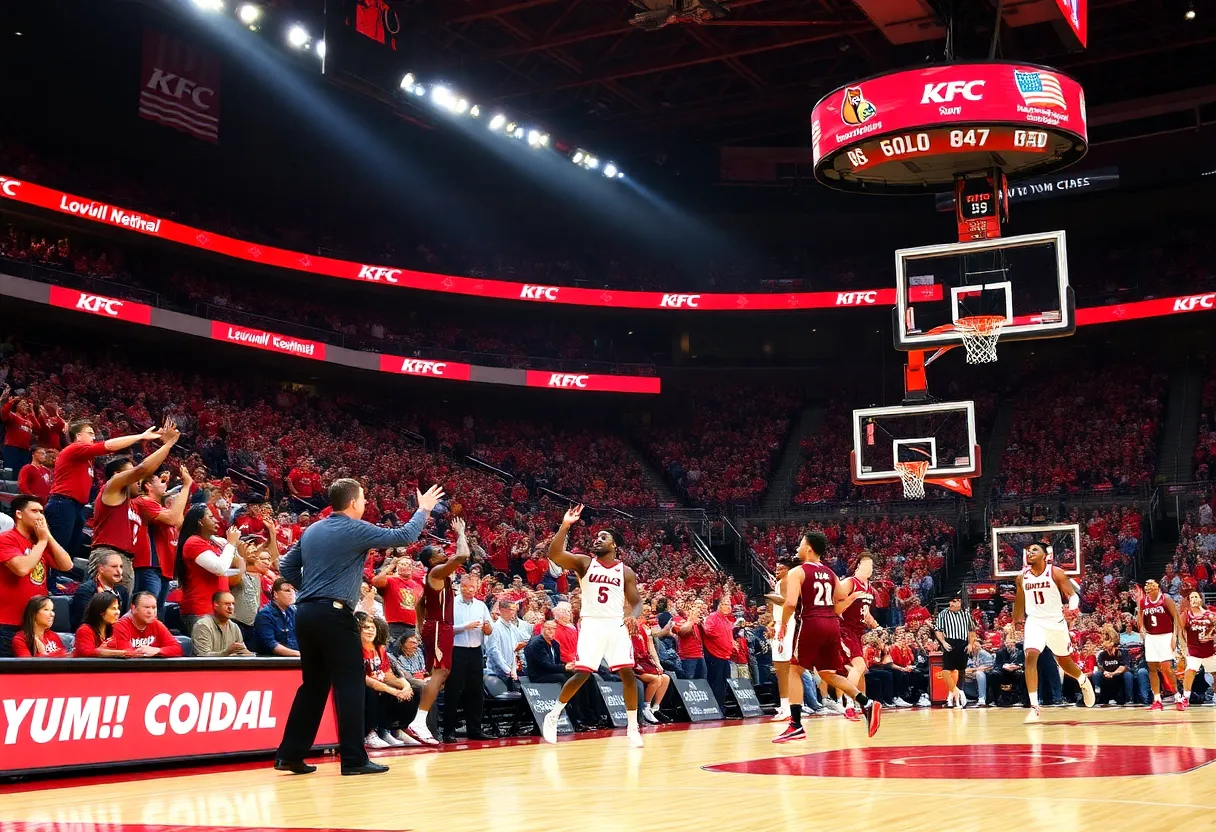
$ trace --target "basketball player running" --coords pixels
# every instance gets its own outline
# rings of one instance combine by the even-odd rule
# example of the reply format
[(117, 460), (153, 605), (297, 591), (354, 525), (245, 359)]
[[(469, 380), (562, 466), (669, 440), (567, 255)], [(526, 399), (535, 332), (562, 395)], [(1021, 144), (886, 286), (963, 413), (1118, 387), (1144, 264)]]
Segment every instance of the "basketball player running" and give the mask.
[(631, 747), (642, 748), (643, 741), (638, 724), (637, 699), (632, 641), (624, 623), (625, 616), (637, 617), (641, 611), (642, 602), (633, 570), (616, 558), (618, 547), (624, 542), (618, 531), (607, 529), (599, 531), (591, 547), (594, 558), (565, 551), (566, 538), (570, 527), (579, 520), (584, 507), (580, 504), (566, 512), (561, 526), (549, 545), (548, 557), (551, 562), (578, 575), (581, 589), (581, 611), (574, 674), (563, 686), (556, 705), (545, 717), (542, 727), (542, 738), (549, 743), (556, 743), (558, 723), (563, 710), (591, 674), (597, 670), (602, 660), (607, 659), (609, 670), (620, 675), (627, 714), (627, 737)]
[(451, 672), (454, 641), (454, 596), (451, 577), (470, 555), (465, 521), (458, 517), (451, 522), (457, 534), (456, 553), (448, 559), (440, 546), (428, 545), (419, 552), (418, 560), (427, 565), (428, 571), (420, 600), (420, 609), (416, 607), (417, 618), (422, 620), (421, 631), (426, 668), (431, 674), (422, 690), (418, 711), (406, 731), (407, 736), (425, 745), (434, 746), (440, 744), (426, 725), (429, 712)]
[[(834, 609), (841, 619), (842, 650), (848, 670), (847, 679), (861, 692), (865, 692), (865, 676), (867, 665), (863, 653), (862, 638), (868, 630), (879, 627), (870, 612), (874, 599), (874, 594), (869, 582), (873, 569), (872, 557), (867, 553), (863, 553), (858, 560), (853, 576), (842, 580), (847, 595), (844, 600), (835, 603)], [(852, 703), (846, 701), (845, 718), (855, 721), (858, 717)]]
[(1038, 659), (1044, 647), (1050, 647), (1059, 666), (1079, 684), (1086, 708), (1095, 704), (1095, 694), (1090, 680), (1071, 658), (1072, 646), (1068, 627), (1063, 610), (1062, 597), (1068, 597), (1068, 609), (1074, 613), (1079, 609), (1080, 597), (1063, 569), (1047, 563), (1047, 552), (1044, 544), (1034, 542), (1026, 549), (1028, 565), (1015, 579), (1017, 589), (1013, 617), (1015, 625), (1025, 624), (1024, 640), (1025, 656), (1025, 679), (1031, 707), (1025, 723), (1039, 722), (1041, 714), (1038, 692)]
[[(781, 722), (790, 718), (790, 701), (788, 693), (788, 681), (789, 663), (791, 658), (795, 628), (789, 627), (784, 639), (770, 638), (770, 647), (774, 674), (777, 681), (779, 696), (779, 707), (772, 720)], [(773, 620), (774, 632), (780, 621), (780, 612), (785, 600), (785, 580), (790, 570), (797, 567), (799, 563), (796, 558), (786, 558), (776, 563), (775, 572), (774, 591), (766, 595), (765, 599), (769, 602)]]
[(1196, 672), (1216, 673), (1216, 614), (1204, 607), (1202, 594), (1197, 591), (1192, 591), (1188, 598), (1189, 607), (1178, 618), (1179, 624), (1178, 643), (1185, 641), (1187, 647), (1185, 673), (1183, 683), (1183, 692), (1176, 704), (1177, 711), (1185, 711), (1189, 706), (1192, 685)]
[(1180, 628), (1178, 612), (1171, 598), (1162, 592), (1157, 581), (1150, 579), (1145, 582), (1144, 593), (1139, 602), (1137, 624), (1144, 641), (1144, 654), (1148, 669), (1153, 698), (1149, 711), (1163, 711), (1160, 688), (1161, 684), (1159, 673), (1171, 673), (1175, 649), (1175, 634)]
[(801, 722), (803, 696), (802, 669), (815, 669), (827, 685), (835, 688), (843, 694), (854, 698), (865, 716), (869, 736), (873, 737), (879, 728), (882, 706), (880, 702), (870, 700), (847, 679), (840, 676), (843, 665), (840, 620), (834, 606), (848, 597), (843, 582), (838, 581), (834, 572), (821, 561), (826, 552), (827, 538), (823, 533), (812, 531), (803, 534), (798, 551), (801, 565), (786, 576), (786, 595), (777, 632), (778, 641), (782, 639), (796, 610), (799, 614), (794, 655), (790, 664), (788, 682), (791, 715), (789, 725), (772, 742), (781, 743), (805, 738), (806, 734)]

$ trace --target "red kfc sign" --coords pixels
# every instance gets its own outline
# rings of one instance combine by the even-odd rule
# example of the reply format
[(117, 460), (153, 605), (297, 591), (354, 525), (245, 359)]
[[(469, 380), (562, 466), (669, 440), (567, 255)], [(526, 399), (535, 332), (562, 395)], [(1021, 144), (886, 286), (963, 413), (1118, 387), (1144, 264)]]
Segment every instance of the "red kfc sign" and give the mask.
[(220, 90), (220, 62), (214, 55), (163, 33), (145, 29), (143, 36), (143, 59), (138, 110), (141, 117), (214, 143), (218, 140)]
[[(25, 771), (269, 751), (278, 747), (300, 678), (299, 665), (269, 667), (259, 661), (257, 669), (171, 669), (173, 659), (162, 664), (150, 659), (142, 667), (130, 662), (114, 672), (4, 673), (0, 666), (0, 775)], [(333, 746), (337, 738), (331, 709), (326, 708), (316, 744)]]
[(400, 374), (431, 377), (462, 381), (470, 381), (472, 365), (465, 363), (417, 358), (410, 358), (380, 354), (380, 371)]
[(527, 370), (526, 375), (526, 386), (579, 391), (591, 391), (658, 394), (662, 388), (659, 377), (641, 376), (622, 376), (595, 374), (562, 373), (547, 371)]
[(49, 302), (53, 306), (135, 323), (150, 324), (152, 307), (137, 302), (127, 301), (51, 285)]

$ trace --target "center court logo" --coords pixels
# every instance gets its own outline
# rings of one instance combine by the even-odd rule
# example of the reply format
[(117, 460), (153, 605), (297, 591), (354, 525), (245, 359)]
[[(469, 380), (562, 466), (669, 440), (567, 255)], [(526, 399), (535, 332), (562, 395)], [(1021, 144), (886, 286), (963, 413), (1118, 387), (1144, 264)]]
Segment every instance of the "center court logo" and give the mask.
[(874, 117), (878, 112), (876, 107), (870, 101), (866, 100), (861, 86), (846, 88), (841, 106), (841, 118), (845, 124), (854, 125), (865, 123)]

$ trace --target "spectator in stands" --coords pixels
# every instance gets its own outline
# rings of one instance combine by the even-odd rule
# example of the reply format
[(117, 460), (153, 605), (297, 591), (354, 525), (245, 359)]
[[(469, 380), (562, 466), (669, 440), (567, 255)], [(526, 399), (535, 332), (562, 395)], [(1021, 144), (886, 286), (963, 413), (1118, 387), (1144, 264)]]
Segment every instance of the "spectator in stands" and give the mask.
[(27, 602), (23, 615), (21, 629), (14, 637), (12, 643), (12, 653), (14, 658), (65, 658), (69, 656), (59, 636), (51, 630), (55, 618), (54, 605), (49, 597), (40, 595), (32, 598)]
[(714, 612), (707, 616), (702, 626), (703, 644), (703, 660), (706, 666), (706, 677), (721, 710), (725, 714), (727, 679), (730, 674), (731, 655), (733, 650), (733, 639), (732, 634), (735, 622), (730, 597), (723, 597), (714, 602)]
[(271, 602), (261, 608), (255, 618), (254, 628), (258, 652), (262, 655), (298, 657), (299, 653), (295, 627), (295, 604), (296, 588), (282, 577), (274, 579)]
[(1133, 675), (1130, 671), (1130, 659), (1126, 650), (1119, 646), (1117, 636), (1113, 628), (1103, 632), (1102, 651), (1097, 654), (1092, 679), (1099, 703), (1124, 705), (1133, 702)]
[(227, 530), (227, 543), (220, 548), (213, 538), (218, 529), (217, 520), (206, 504), (196, 504), (187, 511), (179, 536), (178, 552), (175, 566), (177, 582), (182, 589), (180, 610), (184, 628), (192, 633), (195, 623), (213, 609), (212, 599), (218, 592), (228, 592), (230, 585), (229, 572), (234, 568), (238, 569), (237, 577), (243, 572), (245, 561), (241, 554), (240, 530), (234, 526)]
[(320, 474), (313, 467), (313, 462), (311, 458), (306, 457), (301, 459), (298, 466), (290, 471), (286, 480), (287, 489), (292, 497), (293, 509), (301, 512), (311, 509), (315, 509), (321, 498), (324, 488)]
[(24, 626), (26, 606), (32, 598), (41, 596), (47, 586), (52, 568), (67, 572), (73, 568), (71, 558), (50, 532), (42, 504), (29, 495), (17, 495), (10, 504), (15, 523), (13, 528), (0, 534), (0, 658), (11, 656), (13, 640)]
[(365, 747), (375, 749), (421, 744), (396, 726), (408, 725), (414, 714), (405, 705), (417, 698), (412, 687), (394, 673), (385, 647), (388, 634), (387, 624), (359, 611), (355, 616), (361, 638), (366, 690), (365, 701)]
[(687, 618), (677, 619), (675, 630), (678, 641), (678, 652), (686, 679), (707, 679), (707, 666), (704, 656), (703, 631), (701, 622), (706, 608), (702, 601), (694, 601), (687, 606)]
[(129, 615), (122, 617), (114, 626), (113, 637), (113, 646), (117, 649), (123, 650), (134, 657), (182, 657), (182, 648), (165, 625), (157, 619), (156, 598), (149, 592), (144, 591), (136, 593), (132, 600), (131, 611)]
[[(557, 625), (555, 637), (561, 646), (561, 654), (568, 663), (572, 663), (577, 654), (578, 631), (573, 622), (573, 610), (571, 604), (565, 600), (553, 606), (553, 615)], [(534, 628), (534, 632), (540, 632), (540, 626), (538, 625)]]
[[(501, 679), (512, 689), (517, 689), (518, 678), (520, 674), (521, 652), (527, 645), (531, 637), (530, 628), (518, 618), (518, 602), (503, 598), (497, 602), (498, 618), (493, 624), (493, 631), (486, 639), (486, 672)], [(526, 665), (524, 671), (526, 676)]]
[(1024, 669), (1025, 665), (1025, 656), (1021, 640), (1017, 637), (1022, 633), (1015, 633), (1013, 625), (1006, 625), (1002, 645), (995, 655), (991, 682), (999, 704), (1020, 702), (1025, 706), (1029, 702), (1025, 689)]
[(371, 582), (374, 587), (381, 590), (384, 598), (384, 614), (390, 630), (391, 640), (395, 642), (415, 632), (416, 626), (415, 604), (424, 589), (415, 576), (417, 564), (408, 554), (397, 558), (386, 558), (383, 566), (373, 577)]
[(641, 718), (651, 724), (671, 721), (657, 712), (672, 680), (661, 668), (657, 651), (649, 628), (644, 618), (636, 618), (626, 617), (625, 622), (633, 643), (635, 664), (635, 677), (645, 686), (641, 700)]
[(113, 628), (120, 616), (120, 600), (117, 594), (111, 591), (102, 591), (93, 596), (85, 610), (83, 621), (75, 634), (74, 655), (78, 658), (123, 658), (128, 656), (126, 651), (113, 647)]
[(73, 594), (69, 608), (70, 627), (74, 630), (82, 625), (88, 605), (93, 597), (99, 593), (112, 593), (117, 596), (120, 606), (120, 615), (125, 615), (129, 607), (130, 595), (126, 587), (122, 585), (123, 563), (121, 556), (116, 552), (111, 552), (97, 559), (96, 569), (91, 579), (80, 584)]
[[(420, 704), (422, 692), (426, 684), (425, 655), (421, 647), (420, 638), (416, 633), (390, 645), (388, 654), (396, 675), (407, 682), (413, 690), (414, 696), (411, 702)], [(427, 727), (433, 737), (439, 734), (439, 718), (437, 709), (433, 709), (428, 713)]]
[(37, 447), (31, 451), (31, 462), (20, 469), (17, 480), (18, 486), (18, 491), (36, 497), (44, 506), (49, 498), (53, 472), (46, 464), (48, 453), (47, 448)]
[(561, 652), (560, 645), (556, 639), (557, 625), (556, 620), (551, 619), (543, 622), (539, 634), (532, 637), (524, 649), (525, 662), (528, 668), (528, 679), (533, 682), (542, 683), (564, 684), (567, 678), (566, 662)]
[(239, 577), (239, 582), (233, 585), (232, 590), (237, 602), (234, 616), (234, 620), (240, 629), (246, 646), (252, 650), (259, 651), (254, 624), (257, 613), (262, 606), (263, 592), (263, 580), (271, 574), (271, 564), (278, 564), (279, 553), (274, 535), (271, 531), (263, 544), (255, 538), (246, 541), (246, 550), (242, 554), (245, 564), (245, 571)]
[(199, 657), (245, 657), (256, 655), (246, 647), (241, 630), (233, 618), (235, 610), (235, 598), (230, 591), (220, 591), (213, 595), (213, 612), (198, 619), (191, 630), (191, 637), (194, 644), (195, 655)]
[(95, 428), (90, 420), (76, 420), (68, 428), (69, 443), (56, 457), (50, 498), (46, 506), (47, 523), (53, 537), (61, 541), (64, 548), (71, 556), (75, 556), (80, 545), (85, 524), (85, 509), (93, 484), (93, 460), (104, 453), (116, 453), (143, 441), (161, 439), (161, 429), (153, 427), (137, 435), (129, 435), (103, 441), (95, 441)]
[[(142, 529), (134, 538), (134, 589), (153, 592), (158, 598), (158, 610), (162, 610), (168, 590), (168, 576), (172, 576), (172, 564), (177, 532), (182, 523), (187, 503), (186, 498), (175, 500), (169, 498), (167, 491), (169, 472), (164, 470), (143, 478), (140, 484), (139, 493), (131, 502), (140, 517)], [(194, 483), (185, 465), (180, 467), (182, 492), (188, 493)]]
[(4, 400), (0, 407), (0, 421), (4, 426), (3, 465), (15, 472), (19, 472), (31, 462), (31, 448), (36, 434), (41, 428), (32, 400), (28, 397), (7, 398), (8, 384), (0, 392), (0, 400)]
[(491, 617), (485, 603), (476, 597), (479, 581), (470, 573), (461, 580), (453, 612), (453, 644), (452, 667), (444, 692), (443, 732), (445, 742), (454, 742), (459, 709), (463, 711), (469, 740), (488, 739), (483, 733), (481, 721), (484, 696), (483, 677), (484, 659), (482, 646), (485, 638), (493, 632)]
[(980, 641), (976, 639), (971, 641), (967, 648), (968, 660), (964, 675), (965, 683), (973, 683), (975, 690), (975, 700), (978, 707), (985, 707), (989, 704), (987, 680), (994, 667), (994, 656), (983, 647)]

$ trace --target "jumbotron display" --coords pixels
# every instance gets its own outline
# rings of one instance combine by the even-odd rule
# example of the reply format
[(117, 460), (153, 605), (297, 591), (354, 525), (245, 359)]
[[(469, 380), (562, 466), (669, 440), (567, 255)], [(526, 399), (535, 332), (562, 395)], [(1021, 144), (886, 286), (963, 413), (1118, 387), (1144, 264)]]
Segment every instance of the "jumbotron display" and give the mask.
[(835, 189), (886, 194), (933, 192), (953, 187), (956, 171), (1000, 167), (1012, 178), (1065, 168), (1082, 157), (1088, 148), (1084, 91), (1075, 80), (1053, 69), (1026, 64), (993, 62), (944, 65), (891, 72), (841, 87), (819, 100), (812, 112), (812, 146), (816, 177), (822, 183)]

